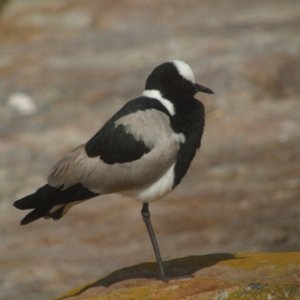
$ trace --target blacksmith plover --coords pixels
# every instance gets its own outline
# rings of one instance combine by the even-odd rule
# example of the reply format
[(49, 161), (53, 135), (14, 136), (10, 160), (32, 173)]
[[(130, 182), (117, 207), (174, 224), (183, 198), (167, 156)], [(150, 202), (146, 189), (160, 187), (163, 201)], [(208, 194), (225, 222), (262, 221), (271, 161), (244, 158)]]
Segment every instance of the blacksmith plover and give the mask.
[(87, 142), (79, 146), (69, 153), (54, 166), (48, 177), (48, 183), (41, 187), (34, 193), (14, 202), (14, 206), (21, 210), (32, 209), (21, 221), (22, 226), (43, 217), (58, 220), (74, 205), (98, 195), (117, 193), (135, 198), (143, 204), (141, 212), (151, 240), (162, 280), (166, 279), (158, 245), (150, 219), (149, 202), (159, 199), (175, 188), (179, 184), (186, 173), (196, 152), (200, 145), (204, 127), (204, 105), (194, 97), (197, 92), (213, 93), (210, 89), (195, 82), (194, 75), (188, 64), (177, 59), (157, 66), (147, 78), (145, 90), (141, 96), (130, 101), (108, 120), (102, 128)]

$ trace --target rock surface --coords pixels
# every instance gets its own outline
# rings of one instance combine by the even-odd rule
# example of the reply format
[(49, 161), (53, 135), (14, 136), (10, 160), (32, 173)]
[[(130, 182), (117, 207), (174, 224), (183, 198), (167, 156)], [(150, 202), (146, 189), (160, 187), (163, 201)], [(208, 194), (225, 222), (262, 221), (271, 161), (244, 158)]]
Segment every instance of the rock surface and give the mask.
[(234, 255), (228, 254), (215, 254), (200, 256), (194, 256), (166, 261), (166, 269), (170, 280), (166, 283), (155, 279), (155, 263), (146, 263), (122, 269), (85, 286), (72, 291), (56, 300), (82, 300), (106, 300), (110, 299), (129, 300), (138, 300), (142, 299), (161, 300), (199, 299), (204, 300), (282, 300), (286, 299), (295, 300), (300, 299), (300, 253), (242, 253)]
[[(44, 183), (49, 170), (59, 158), (94, 134), (107, 118), (128, 100), (141, 94), (147, 74), (160, 62), (176, 58), (186, 60), (192, 66), (198, 81), (215, 90), (215, 96), (197, 95), (205, 103), (207, 115), (206, 126), (201, 149), (181, 185), (164, 200), (153, 204), (150, 208), (162, 255), (167, 258), (219, 252), (237, 252), (300, 251), (300, 166), (299, 162), (300, 144), (300, 38), (300, 0), (294, 0), (200, 0), (150, 0), (146, 1), (132, 0), (0, 0), (0, 244), (0, 300), (50, 299), (66, 290), (123, 267), (153, 259), (153, 252), (140, 213), (140, 204), (116, 195), (104, 196), (75, 207), (60, 222), (40, 221), (24, 227), (18, 226), (23, 213), (12, 207), (12, 201), (31, 192)], [(31, 99), (34, 107), (30, 114), (23, 114), (9, 104), (10, 97), (16, 93), (25, 94)]]

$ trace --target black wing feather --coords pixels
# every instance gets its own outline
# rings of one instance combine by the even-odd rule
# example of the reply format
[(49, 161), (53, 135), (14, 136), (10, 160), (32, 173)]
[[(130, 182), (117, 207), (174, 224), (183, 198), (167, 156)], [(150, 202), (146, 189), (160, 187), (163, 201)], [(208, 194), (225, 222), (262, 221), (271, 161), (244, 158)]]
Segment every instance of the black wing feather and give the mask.
[(100, 156), (101, 160), (108, 164), (123, 163), (133, 161), (138, 159), (151, 150), (149, 147), (148, 147), (141, 141), (136, 140), (134, 136), (126, 132), (125, 126), (120, 125), (116, 127), (109, 121), (102, 129), (102, 130), (87, 143), (85, 148), (88, 156), (91, 157), (95, 157)]
[(14, 202), (14, 206), (19, 209), (23, 210), (27, 209), (44, 208), (48, 208), (57, 205), (84, 200), (97, 196), (98, 194), (91, 192), (80, 183), (78, 183), (64, 190), (58, 189), (47, 184), (38, 189), (36, 192)]
[(38, 208), (33, 210), (29, 213), (22, 219), (20, 223), (21, 225), (25, 225), (30, 223), (36, 220), (46, 216), (48, 212), (51, 208), (52, 207), (41, 207), (43, 208)]
[(123, 116), (134, 113), (138, 111), (150, 109), (157, 109), (169, 115), (168, 111), (161, 103), (154, 99), (145, 97), (140, 97), (129, 102), (110, 119), (85, 145), (86, 154), (90, 157), (95, 157), (99, 156), (105, 163), (109, 164), (120, 163), (124, 163), (136, 160), (140, 158), (151, 150), (142, 140), (138, 140), (131, 134), (127, 132), (125, 127), (121, 125), (115, 126), (115, 122)]

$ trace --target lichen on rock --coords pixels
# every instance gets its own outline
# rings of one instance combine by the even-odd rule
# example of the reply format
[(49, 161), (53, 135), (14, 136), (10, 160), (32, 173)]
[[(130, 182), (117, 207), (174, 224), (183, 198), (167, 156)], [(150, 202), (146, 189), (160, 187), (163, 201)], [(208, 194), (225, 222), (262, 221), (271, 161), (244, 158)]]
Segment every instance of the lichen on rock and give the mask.
[(185, 299), (194, 300), (198, 299), (205, 300), (271, 300), (279, 300), (286, 299), (295, 300), (300, 299), (300, 252), (288, 252), (284, 253), (261, 253), (217, 254), (185, 257), (166, 261), (166, 268), (169, 281), (165, 283), (156, 278), (156, 263), (145, 263), (121, 269), (110, 274), (90, 284), (72, 291), (56, 300), (81, 300), (103, 300), (118, 299), (122, 300), (137, 299), (174, 300)]

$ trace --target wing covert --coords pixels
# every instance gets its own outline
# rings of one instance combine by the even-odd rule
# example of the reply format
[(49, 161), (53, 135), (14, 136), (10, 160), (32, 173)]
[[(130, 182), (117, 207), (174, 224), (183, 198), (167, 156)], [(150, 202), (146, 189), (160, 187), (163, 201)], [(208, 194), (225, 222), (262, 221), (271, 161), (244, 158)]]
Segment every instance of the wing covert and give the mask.
[[(169, 117), (169, 114), (166, 108), (158, 101), (154, 99), (145, 97), (139, 97), (127, 103), (86, 143), (85, 148), (86, 152), (89, 157), (95, 157), (99, 156), (104, 162), (109, 164), (120, 163), (124, 163), (136, 160), (142, 157), (143, 155), (148, 153), (152, 148), (140, 138), (130, 132), (130, 124), (122, 125), (124, 124), (116, 124), (119, 120), (126, 116), (149, 110), (153, 110), (160, 112)], [(137, 127), (139, 127), (144, 124), (133, 124)], [(135, 131), (134, 127), (132, 131)]]
[(108, 164), (121, 163), (129, 162), (136, 160), (140, 158), (151, 150), (151, 148), (145, 145), (145, 143), (141, 140), (137, 140), (132, 134), (128, 132), (124, 126), (120, 124), (117, 126), (112, 122), (108, 122), (99, 132), (86, 143), (85, 148), (86, 152), (89, 157), (95, 157), (99, 156), (101, 160)]

